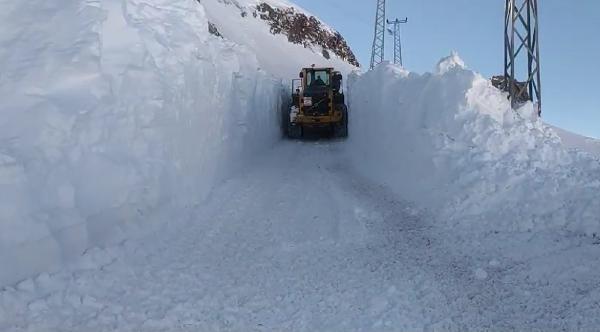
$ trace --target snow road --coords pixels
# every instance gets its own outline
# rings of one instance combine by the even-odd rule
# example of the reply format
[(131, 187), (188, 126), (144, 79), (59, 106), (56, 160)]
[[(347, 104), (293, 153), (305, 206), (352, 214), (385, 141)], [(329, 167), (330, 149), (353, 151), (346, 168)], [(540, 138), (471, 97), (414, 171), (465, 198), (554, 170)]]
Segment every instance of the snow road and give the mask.
[[(128, 241), (117, 248), (89, 251), (84, 258), (90, 262), (88, 267), (25, 281), (0, 293), (0, 331), (244, 331), (261, 330), (338, 331), (391, 330), (395, 331), (444, 330), (591, 328), (599, 324), (600, 272), (590, 267), (599, 264), (598, 246), (583, 239), (555, 244), (553, 270), (546, 268), (547, 251), (538, 256), (531, 252), (519, 260), (493, 256), (518, 242), (506, 242), (499, 238), (484, 249), (477, 242), (453, 237), (430, 220), (425, 211), (419, 211), (386, 190), (357, 176), (343, 157), (344, 142), (294, 142), (284, 141), (248, 165), (241, 165), (238, 174), (217, 187), (207, 201), (190, 213), (190, 219), (168, 223), (161, 231), (141, 239)], [(532, 247), (541, 248), (554, 242), (546, 236), (534, 239), (516, 239), (523, 243), (534, 241)], [(577, 283), (578, 276), (587, 283)]]

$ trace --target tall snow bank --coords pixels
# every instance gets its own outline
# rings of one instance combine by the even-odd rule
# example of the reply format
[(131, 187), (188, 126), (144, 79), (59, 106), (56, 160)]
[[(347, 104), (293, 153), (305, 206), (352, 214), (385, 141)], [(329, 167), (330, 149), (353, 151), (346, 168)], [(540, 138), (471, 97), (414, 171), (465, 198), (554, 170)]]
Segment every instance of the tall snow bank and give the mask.
[(493, 87), (489, 81), (465, 67), (461, 59), (454, 54), (438, 63), (435, 74), (428, 73), (421, 75), (409, 72), (389, 64), (384, 64), (365, 74), (351, 77), (350, 88), (351, 133), (349, 143), (352, 155), (359, 170), (378, 181), (386, 184), (406, 197), (419, 202), (437, 213), (440, 220), (446, 220), (453, 226), (462, 226), (481, 231), (563, 230), (591, 234), (600, 233), (600, 163), (592, 155), (567, 149), (553, 130), (536, 117), (532, 105), (527, 105), (516, 112), (512, 110), (505, 94)]
[(246, 158), (278, 138), (277, 112), (280, 101), (280, 83), (258, 69), (259, 65), (254, 54), (208, 33), (208, 23), (202, 6), (195, 0), (56, 0), (1, 1), (0, 4), (0, 174), (0, 286), (39, 272), (52, 270), (90, 247), (119, 239), (133, 230), (148, 227), (154, 210), (167, 206), (182, 207), (198, 203), (214, 183), (228, 173), (227, 165), (241, 165)]

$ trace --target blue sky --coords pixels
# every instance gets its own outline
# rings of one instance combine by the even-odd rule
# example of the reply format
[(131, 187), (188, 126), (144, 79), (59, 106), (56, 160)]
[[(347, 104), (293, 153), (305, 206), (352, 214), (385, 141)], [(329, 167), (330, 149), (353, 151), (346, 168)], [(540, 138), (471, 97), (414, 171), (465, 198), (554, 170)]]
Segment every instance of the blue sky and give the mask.
[[(540, 0), (540, 36), (543, 100), (543, 118), (547, 122), (581, 134), (600, 138), (600, 0), (565, 1), (561, 0)], [(431, 71), (439, 59), (456, 49), (469, 67), (488, 77), (503, 73), (503, 24), (504, 0), (388, 0), (387, 14), (390, 19), (408, 17), (409, 23), (402, 26), (403, 35), (404, 63), (408, 69), (418, 72)], [(372, 40), (376, 0), (293, 0), (341, 32), (357, 55), (363, 67), (369, 65)], [(392, 59), (393, 41), (390, 36), (386, 41), (387, 58)]]

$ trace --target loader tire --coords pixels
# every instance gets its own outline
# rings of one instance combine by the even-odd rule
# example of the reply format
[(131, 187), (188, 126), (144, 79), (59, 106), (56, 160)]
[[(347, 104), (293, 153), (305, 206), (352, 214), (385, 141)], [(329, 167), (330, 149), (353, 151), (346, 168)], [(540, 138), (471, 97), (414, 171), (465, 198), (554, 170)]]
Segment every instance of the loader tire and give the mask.
[(342, 118), (342, 122), (335, 127), (334, 129), (335, 137), (338, 138), (347, 138), (348, 136), (348, 113), (347, 108), (344, 104), (342, 111), (343, 116)]
[(303, 133), (302, 126), (290, 124), (288, 127), (288, 137), (291, 139), (298, 139), (302, 138)]
[(281, 120), (280, 118), (281, 124), (281, 129), (283, 137), (289, 137), (290, 117), (290, 108), (286, 106), (283, 106), (281, 110)]

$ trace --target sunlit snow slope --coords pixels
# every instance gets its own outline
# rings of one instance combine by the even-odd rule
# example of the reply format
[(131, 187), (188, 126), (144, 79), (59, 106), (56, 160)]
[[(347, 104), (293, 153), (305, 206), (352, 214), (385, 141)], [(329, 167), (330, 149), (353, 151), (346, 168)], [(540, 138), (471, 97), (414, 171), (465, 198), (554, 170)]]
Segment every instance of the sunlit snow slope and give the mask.
[(554, 131), (561, 137), (562, 141), (566, 147), (590, 153), (599, 157), (600, 157), (600, 140), (592, 138), (579, 135), (565, 130), (557, 127), (553, 127)]

